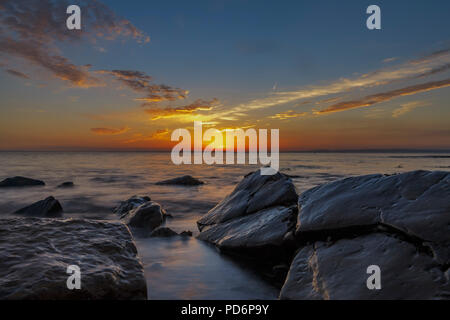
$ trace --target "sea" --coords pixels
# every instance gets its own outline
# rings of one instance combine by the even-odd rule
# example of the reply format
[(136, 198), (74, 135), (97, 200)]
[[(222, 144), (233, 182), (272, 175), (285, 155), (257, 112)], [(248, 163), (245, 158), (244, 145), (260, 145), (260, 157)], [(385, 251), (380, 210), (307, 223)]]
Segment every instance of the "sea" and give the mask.
[[(219, 252), (214, 247), (195, 238), (198, 233), (196, 222), (235, 188), (244, 175), (260, 168), (255, 165), (175, 165), (171, 162), (170, 153), (160, 152), (0, 152), (0, 181), (7, 177), (22, 176), (46, 181), (43, 187), (0, 189), (0, 215), (7, 216), (19, 209), (49, 196), (53, 196), (60, 201), (66, 218), (82, 218), (104, 220), (118, 220), (112, 209), (120, 202), (134, 195), (149, 196), (174, 217), (166, 220), (166, 226), (178, 232), (192, 230), (194, 237), (151, 238), (138, 234), (134, 236), (146, 277), (149, 299), (278, 299), (279, 289), (241, 262)], [(280, 153), (280, 171), (291, 176), (299, 194), (312, 187), (347, 177), (376, 173), (391, 174), (417, 170), (450, 170), (450, 153), (436, 152), (407, 153), (395, 152), (338, 152)], [(154, 183), (188, 174), (203, 181), (204, 185), (192, 187), (160, 185)], [(72, 181), (76, 187), (60, 189), (56, 186), (67, 181)]]

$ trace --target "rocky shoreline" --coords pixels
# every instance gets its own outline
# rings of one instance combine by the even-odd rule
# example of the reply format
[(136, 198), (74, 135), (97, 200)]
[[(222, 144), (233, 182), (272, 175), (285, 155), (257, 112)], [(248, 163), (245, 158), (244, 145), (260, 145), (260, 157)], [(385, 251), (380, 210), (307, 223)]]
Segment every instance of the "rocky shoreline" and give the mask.
[[(197, 239), (209, 243), (222, 252), (250, 266), (280, 288), (280, 299), (449, 299), (450, 293), (450, 173), (439, 171), (416, 171), (392, 175), (377, 174), (347, 178), (317, 186), (298, 195), (291, 178), (281, 173), (271, 176), (263, 176), (257, 171), (245, 176), (235, 189), (197, 222), (199, 232)], [(50, 197), (15, 212), (25, 218), (2, 219), (0, 225), (0, 241), (4, 248), (0, 265), (0, 299), (146, 299), (146, 284), (141, 263), (129, 228), (150, 237), (192, 236), (192, 232), (186, 231), (179, 234), (164, 226), (164, 222), (171, 217), (160, 204), (145, 196), (134, 196), (116, 206), (117, 222), (105, 222), (81, 219), (62, 219), (62, 207), (56, 199)], [(85, 291), (70, 291), (65, 286), (66, 275), (63, 265), (83, 263)], [(369, 290), (366, 285), (367, 268), (372, 265), (379, 266), (382, 276), (382, 290)], [(3, 186), (18, 187), (21, 182), (26, 186), (42, 185), (39, 180), (17, 177), (1, 182)], [(195, 178), (183, 177), (162, 182), (187, 186), (199, 184)], [(73, 252), (70, 258), (61, 254), (68, 251)], [(18, 279), (27, 279), (18, 286)]]

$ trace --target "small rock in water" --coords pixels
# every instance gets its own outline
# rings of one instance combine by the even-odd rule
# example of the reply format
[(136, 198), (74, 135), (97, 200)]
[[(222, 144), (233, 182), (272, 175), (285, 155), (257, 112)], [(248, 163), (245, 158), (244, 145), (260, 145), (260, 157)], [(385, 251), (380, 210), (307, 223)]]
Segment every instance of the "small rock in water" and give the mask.
[(74, 187), (74, 183), (72, 182), (65, 182), (63, 183), (59, 185), (58, 184), (58, 188), (69, 188)]
[(180, 236), (187, 237), (192, 237), (193, 233), (190, 231), (184, 231), (180, 233)]
[(132, 196), (132, 197), (125, 201), (121, 201), (121, 203), (117, 207), (113, 209), (113, 212), (120, 215), (123, 215), (134, 209), (147, 202), (151, 201), (150, 197), (146, 196), (141, 197), (136, 195)]
[(171, 229), (167, 227), (159, 227), (152, 231), (152, 232), (150, 235), (150, 237), (170, 237), (178, 235), (176, 232)]
[(34, 203), (26, 207), (16, 211), (15, 214), (31, 217), (53, 218), (58, 217), (62, 217), (63, 209), (61, 205), (58, 200), (51, 196), (47, 198)]
[(16, 187), (37, 186), (42, 186), (46, 184), (43, 181), (19, 176), (18, 176), (11, 178), (7, 178), (0, 182), (0, 188), (11, 187)]
[(191, 186), (195, 186), (204, 184), (205, 183), (189, 175), (185, 175), (187, 176), (184, 176), (168, 180), (162, 181), (155, 183), (158, 185), (174, 185)]
[(150, 201), (145, 203), (123, 215), (120, 219), (124, 221), (128, 225), (132, 227), (149, 229), (152, 230), (160, 226), (163, 222), (165, 218), (165, 212), (161, 205), (152, 201)]

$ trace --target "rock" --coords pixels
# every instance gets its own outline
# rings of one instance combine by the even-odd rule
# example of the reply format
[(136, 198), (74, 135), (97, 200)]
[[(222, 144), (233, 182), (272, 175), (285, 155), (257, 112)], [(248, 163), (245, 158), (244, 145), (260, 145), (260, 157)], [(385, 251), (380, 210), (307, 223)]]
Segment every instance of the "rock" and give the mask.
[[(342, 300), (403, 299), (414, 300), (447, 298), (450, 287), (445, 274), (433, 260), (433, 256), (418, 251), (414, 244), (384, 234), (370, 234), (353, 239), (340, 239), (331, 246), (320, 241), (301, 249), (295, 257), (280, 295), (280, 299), (323, 299)], [(381, 290), (369, 290), (366, 284), (368, 277), (367, 268), (372, 265), (378, 265), (381, 270)]]
[(167, 227), (159, 227), (152, 231), (152, 232), (150, 235), (150, 237), (170, 237), (178, 235), (176, 232), (171, 229)]
[(42, 186), (46, 184), (42, 181), (19, 176), (17, 176), (12, 178), (7, 178), (0, 182), (0, 188), (11, 187), (17, 187), (36, 186)]
[(70, 188), (74, 187), (74, 183), (72, 182), (65, 182), (63, 183), (59, 185), (58, 184), (58, 188)]
[(245, 176), (243, 180), (239, 183), (232, 193), (230, 194), (197, 222), (200, 232), (205, 227), (221, 223), (252, 214), (264, 209), (277, 206), (291, 207), (297, 205), (298, 197), (294, 186), (290, 178), (280, 173), (270, 176), (262, 176), (259, 170)]
[[(147, 295), (146, 284), (142, 265), (137, 255), (137, 250), (129, 230), (123, 223), (115, 222), (104, 222), (80, 219), (56, 219), (14, 218), (0, 220), (0, 300), (7, 300), (67, 300), (78, 299), (82, 300), (103, 299), (111, 300), (124, 299), (146, 299)], [(81, 272), (81, 290), (68, 290), (66, 283), (68, 279), (67, 266), (75, 265), (79, 267)]]
[(162, 181), (155, 183), (158, 185), (172, 185), (191, 186), (195, 186), (204, 184), (205, 183), (189, 175), (185, 175), (187, 176), (184, 176), (168, 180)]
[(161, 205), (155, 202), (149, 201), (130, 211), (126, 214), (119, 218), (124, 221), (128, 225), (132, 227), (143, 228), (152, 230), (160, 226), (163, 222), (165, 218), (165, 212), (162, 208)]
[(118, 214), (121, 215), (125, 214), (134, 209), (147, 202), (151, 201), (150, 197), (146, 196), (141, 197), (135, 195), (125, 201), (121, 201), (120, 203), (117, 207), (113, 209), (113, 212)]
[[(450, 290), (448, 267), (450, 259), (450, 172), (415, 171), (393, 175), (371, 175), (349, 178), (319, 186), (303, 193), (299, 200), (300, 211), (295, 236), (299, 250), (294, 259), (280, 295), (281, 299), (446, 299)], [(382, 290), (369, 290), (366, 285), (368, 276), (367, 269), (371, 264), (381, 267)]]
[(63, 209), (61, 205), (58, 200), (51, 196), (43, 200), (41, 200), (30, 205), (15, 212), (14, 213), (19, 215), (31, 217), (53, 218), (58, 217), (62, 217)]
[(180, 233), (180, 236), (185, 237), (192, 237), (193, 233), (190, 231), (184, 231)]
[(258, 170), (244, 177), (232, 193), (200, 219), (197, 223), (201, 232), (198, 236), (198, 239), (212, 243), (222, 250), (249, 254), (261, 259), (285, 254), (284, 249), (286, 234), (294, 232), (297, 216), (297, 203), (298, 197), (292, 181), (286, 176), (280, 173), (272, 176), (262, 176)]
[(260, 248), (266, 246), (281, 246), (285, 235), (295, 227), (295, 223), (297, 211), (297, 206), (287, 207), (278, 206), (273, 208), (264, 209), (256, 213), (234, 219), (230, 221), (211, 226), (207, 229), (199, 234), (198, 239), (206, 241), (214, 244), (221, 249), (230, 250), (238, 250), (256, 248)]

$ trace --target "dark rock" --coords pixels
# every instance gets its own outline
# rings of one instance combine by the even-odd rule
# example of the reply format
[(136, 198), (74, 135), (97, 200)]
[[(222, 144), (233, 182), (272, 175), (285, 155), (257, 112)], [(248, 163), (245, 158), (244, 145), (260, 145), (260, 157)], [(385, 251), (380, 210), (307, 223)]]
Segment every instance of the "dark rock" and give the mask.
[(58, 200), (51, 196), (47, 198), (34, 203), (29, 206), (16, 211), (15, 214), (31, 217), (53, 218), (58, 217), (62, 217), (63, 209)]
[(125, 201), (121, 201), (119, 205), (115, 209), (114, 207), (113, 212), (118, 214), (121, 215), (125, 214), (134, 209), (147, 202), (151, 201), (150, 197), (146, 196), (141, 197), (136, 195), (132, 196), (132, 197)]
[(17, 187), (36, 186), (42, 186), (46, 184), (43, 181), (39, 180), (32, 179), (24, 177), (17, 176), (12, 178), (7, 178), (0, 182), (0, 188), (11, 187)]
[(153, 201), (149, 201), (130, 211), (126, 214), (119, 218), (124, 221), (128, 225), (132, 227), (149, 229), (152, 230), (160, 226), (163, 222), (165, 218), (165, 212), (161, 205)]
[(150, 235), (150, 237), (170, 237), (178, 235), (176, 232), (171, 229), (167, 227), (159, 227), (152, 231), (152, 232)]
[(298, 197), (294, 186), (290, 178), (280, 173), (270, 176), (262, 176), (259, 170), (245, 176), (243, 180), (239, 183), (232, 193), (230, 194), (197, 222), (200, 232), (204, 227), (221, 223), (252, 214), (264, 209), (279, 206), (289, 207), (297, 205)]
[(197, 222), (201, 232), (198, 236), (198, 239), (213, 243), (220, 249), (235, 252), (247, 251), (258, 256), (261, 250), (267, 249), (265, 253), (277, 255), (283, 251), (271, 250), (284, 245), (286, 234), (294, 232), (297, 215), (297, 203), (298, 197), (292, 181), (286, 176), (280, 173), (272, 176), (262, 176), (259, 170), (246, 176), (238, 185), (233, 192)]
[(180, 236), (187, 237), (192, 237), (193, 233), (190, 231), (184, 231), (180, 233)]
[[(297, 245), (300, 249), (294, 259), (280, 295), (281, 299), (446, 299), (450, 290), (448, 268), (450, 261), (450, 172), (415, 171), (396, 175), (372, 175), (349, 178), (319, 186), (303, 193), (299, 200), (300, 211), (296, 232)], [(367, 269), (370, 265), (378, 265), (381, 270), (381, 290), (369, 290), (365, 284), (368, 278)]]
[(58, 184), (58, 188), (70, 188), (74, 187), (74, 183), (72, 182), (65, 182), (63, 183), (59, 185)]
[[(68, 300), (79, 299), (83, 300), (102, 299), (112, 300), (123, 299), (146, 299), (147, 295), (146, 284), (142, 265), (137, 255), (137, 250), (129, 230), (123, 223), (115, 222), (104, 222), (80, 219), (56, 219), (15, 218), (0, 220), (0, 300)], [(81, 290), (69, 290), (66, 284), (68, 279), (67, 266), (75, 265), (79, 267), (81, 272)]]
[(214, 244), (221, 249), (235, 250), (256, 248), (260, 248), (266, 246), (282, 246), (284, 238), (287, 233), (295, 228), (295, 222), (297, 211), (297, 206), (287, 207), (277, 206), (271, 208), (265, 209), (253, 214), (237, 218), (226, 222), (211, 226), (198, 235), (198, 239), (207, 241)]
[(195, 186), (204, 184), (205, 183), (191, 176), (187, 175), (185, 176), (184, 176), (168, 180), (162, 181), (155, 183), (158, 185), (172, 185), (191, 186)]

